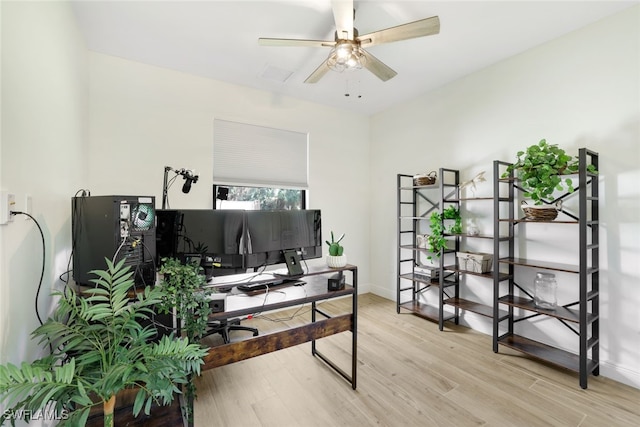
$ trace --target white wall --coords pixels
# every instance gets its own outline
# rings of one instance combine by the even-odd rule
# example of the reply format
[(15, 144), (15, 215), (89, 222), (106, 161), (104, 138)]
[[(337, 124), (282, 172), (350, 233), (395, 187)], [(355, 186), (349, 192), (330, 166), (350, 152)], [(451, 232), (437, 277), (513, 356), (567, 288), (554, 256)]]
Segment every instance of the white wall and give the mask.
[[(600, 152), (601, 230), (601, 374), (640, 387), (640, 310), (640, 268), (640, 191), (638, 187), (640, 163), (639, 6), (621, 13), (466, 77), (405, 104), (372, 117), (371, 165), (373, 186), (378, 190), (372, 193), (372, 230), (381, 244), (372, 246), (371, 263), (372, 291), (395, 300), (396, 274), (395, 260), (396, 256), (396, 174), (425, 172), (443, 167), (461, 169), (462, 180), (469, 179), (482, 169), (487, 171), (488, 182), (479, 191), (491, 193), (492, 160), (514, 161), (516, 152), (544, 138), (575, 155), (581, 146)], [(543, 243), (552, 242), (550, 257), (565, 258), (566, 241), (575, 241), (575, 235), (553, 225), (540, 228), (527, 227), (527, 235), (534, 247), (533, 253), (542, 251)], [(470, 279), (469, 286), (475, 297), (491, 304), (491, 283)], [(491, 233), (491, 206), (472, 208), (482, 227)], [(564, 329), (557, 321), (557, 326), (541, 334), (557, 345), (566, 345)], [(489, 322), (472, 314), (464, 317), (464, 322), (489, 334)], [(575, 254), (575, 248), (569, 246), (569, 252)]]
[[(182, 194), (179, 184), (169, 190), (169, 200), (171, 208), (213, 208), (212, 169), (213, 120), (217, 118), (310, 133), (309, 165), (309, 208), (322, 209), (323, 235), (328, 237), (330, 230), (345, 234), (345, 252), (350, 262), (359, 266), (361, 291), (367, 291), (369, 259), (369, 117), (324, 107), (251, 89), (90, 52), (90, 111), (89, 184), (92, 195), (107, 194), (133, 194), (156, 195), (156, 206), (160, 207), (164, 166), (195, 169), (200, 177), (189, 194)], [(312, 263), (325, 262), (313, 259)]]
[[(74, 15), (68, 3), (56, 2), (2, 2), (2, 89), (1, 180), (0, 187), (17, 195), (15, 210), (25, 210), (25, 194), (31, 194), (33, 202), (32, 214), (42, 227), (46, 245), (46, 264), (38, 307), (43, 321), (48, 316), (51, 305), (51, 289), (61, 289), (62, 284), (58, 278), (66, 269), (70, 250), (70, 198), (84, 181), (85, 149), (88, 118), (88, 91), (86, 49), (77, 29)], [(42, 348), (30, 339), (30, 334), (38, 325), (34, 305), (42, 264), (42, 245), (39, 231), (35, 223), (24, 216), (16, 216), (14, 222), (0, 227), (0, 363), (32, 360), (42, 355)]]

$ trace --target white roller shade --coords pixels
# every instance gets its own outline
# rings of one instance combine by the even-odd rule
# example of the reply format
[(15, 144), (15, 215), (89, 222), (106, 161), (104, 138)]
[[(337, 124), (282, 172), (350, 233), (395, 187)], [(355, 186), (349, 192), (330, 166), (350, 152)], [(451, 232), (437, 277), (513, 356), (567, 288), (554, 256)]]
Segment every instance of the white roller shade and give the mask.
[(308, 134), (216, 119), (214, 124), (213, 159), (213, 179), (215, 184), (263, 186), (286, 188), (295, 188), (306, 189), (308, 185)]

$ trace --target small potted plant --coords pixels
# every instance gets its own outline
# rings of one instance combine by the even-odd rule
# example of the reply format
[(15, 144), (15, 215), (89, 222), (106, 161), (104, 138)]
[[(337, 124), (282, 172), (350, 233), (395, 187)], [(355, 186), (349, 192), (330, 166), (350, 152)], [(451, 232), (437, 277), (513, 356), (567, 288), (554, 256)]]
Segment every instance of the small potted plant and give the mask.
[[(446, 249), (447, 247), (447, 239), (444, 237), (445, 227), (442, 220), (451, 220), (455, 221), (445, 230), (448, 234), (458, 234), (462, 233), (461, 217), (459, 209), (455, 206), (451, 205), (445, 209), (442, 213), (435, 211), (430, 215), (430, 226), (431, 234), (427, 236), (427, 250), (437, 257), (440, 257), (441, 250)], [(426, 257), (431, 260), (432, 256)]]
[[(563, 179), (562, 175), (577, 174), (579, 166), (577, 157), (570, 156), (561, 148), (554, 144), (548, 144), (544, 138), (536, 144), (530, 146), (524, 151), (517, 151), (517, 162), (508, 166), (501, 178), (508, 178), (513, 172), (519, 180), (525, 196), (531, 199), (535, 205), (542, 205), (545, 201), (549, 201), (556, 190), (561, 191), (565, 190), (569, 192), (574, 191), (573, 182), (569, 177)], [(587, 165), (587, 171), (597, 174), (597, 171), (593, 165)]]
[(344, 247), (340, 243), (345, 236), (344, 232), (336, 241), (334, 238), (334, 234), (331, 230), (331, 241), (325, 241), (329, 246), (329, 254), (326, 259), (328, 266), (332, 268), (340, 268), (346, 266), (347, 262), (346, 254), (344, 256)]

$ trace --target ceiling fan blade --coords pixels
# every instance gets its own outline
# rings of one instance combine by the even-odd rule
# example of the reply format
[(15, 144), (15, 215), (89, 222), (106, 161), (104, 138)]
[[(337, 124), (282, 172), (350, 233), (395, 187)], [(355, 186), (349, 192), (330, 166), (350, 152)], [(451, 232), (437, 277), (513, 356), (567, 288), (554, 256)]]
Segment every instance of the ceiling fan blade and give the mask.
[(363, 49), (361, 49), (362, 54), (366, 57), (366, 61), (364, 65), (367, 69), (383, 81), (387, 81), (397, 75), (397, 72), (392, 69), (375, 57)]
[(280, 46), (303, 47), (333, 47), (336, 43), (333, 41), (314, 40), (296, 39), (271, 38), (258, 38), (258, 44), (262, 46)]
[(353, 27), (354, 15), (353, 0), (332, 0), (332, 7), (336, 28), (337, 35), (339, 39), (343, 39), (354, 40), (354, 35)]
[(440, 22), (438, 16), (432, 17), (393, 27), (363, 35), (357, 38), (362, 44), (368, 47), (375, 45), (431, 35), (438, 34), (440, 30)]
[(328, 59), (327, 59), (317, 67), (315, 71), (303, 82), (306, 83), (317, 83), (329, 70), (328, 64), (327, 63)]

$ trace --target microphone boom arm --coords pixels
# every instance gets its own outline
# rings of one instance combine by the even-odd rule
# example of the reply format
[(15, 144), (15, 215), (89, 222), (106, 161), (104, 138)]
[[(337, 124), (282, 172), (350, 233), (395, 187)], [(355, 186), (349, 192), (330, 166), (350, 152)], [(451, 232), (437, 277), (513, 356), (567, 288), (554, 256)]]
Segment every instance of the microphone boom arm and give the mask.
[(190, 189), (192, 183), (197, 183), (199, 176), (194, 174), (192, 170), (188, 170), (183, 168), (178, 170), (173, 168), (169, 166), (165, 166), (164, 169), (163, 185), (162, 198), (162, 210), (166, 209), (168, 202), (168, 175), (169, 171), (173, 171), (176, 175), (180, 175), (184, 177), (186, 181), (183, 187), (183, 192), (188, 193)]

